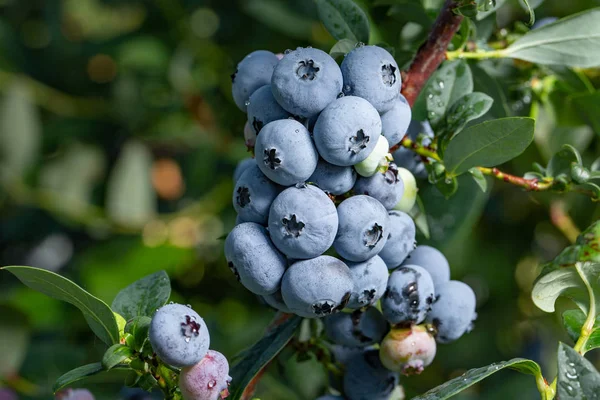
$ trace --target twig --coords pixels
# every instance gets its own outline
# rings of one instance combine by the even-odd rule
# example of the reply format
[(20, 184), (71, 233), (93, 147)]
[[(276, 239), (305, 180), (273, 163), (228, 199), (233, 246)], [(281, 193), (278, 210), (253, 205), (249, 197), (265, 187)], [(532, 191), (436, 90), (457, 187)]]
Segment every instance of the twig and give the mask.
[(553, 179), (551, 178), (541, 181), (535, 178), (531, 179), (515, 176), (499, 170), (498, 168), (476, 167), (485, 175), (492, 176), (499, 180), (521, 187), (529, 191), (543, 191), (551, 189), (553, 185)]
[(33, 96), (33, 100), (40, 106), (55, 114), (67, 117), (96, 117), (108, 114), (109, 108), (108, 103), (104, 100), (100, 98), (87, 98), (74, 96), (64, 93), (33, 79), (27, 75), (10, 73), (6, 71), (0, 70), (0, 91), (10, 86), (12, 82), (19, 81), (29, 89)]
[(454, 14), (453, 9), (457, 7), (457, 1), (453, 0), (446, 0), (435, 22), (426, 42), (420, 47), (406, 75), (402, 89), (402, 93), (406, 98), (409, 104), (412, 106), (429, 78), (437, 69), (440, 64), (446, 59), (446, 51), (454, 35), (458, 30), (463, 19), (462, 15)]
[(579, 229), (574, 223), (572, 219), (566, 211), (565, 206), (563, 201), (558, 200), (552, 202), (550, 206), (550, 218), (553, 225), (559, 229), (568, 240), (572, 243), (574, 243), (579, 235), (581, 233)]
[[(541, 180), (536, 178), (530, 179), (510, 174), (502, 171), (497, 168), (481, 167), (475, 167), (485, 175), (491, 176), (502, 181), (522, 188), (528, 191), (540, 192), (545, 191), (568, 192), (575, 192), (583, 194), (595, 200), (599, 200), (593, 192), (572, 184), (565, 184), (556, 180), (551, 177), (546, 177)], [(439, 161), (441, 160), (435, 149), (429, 146), (424, 146), (406, 137), (404, 137), (400, 142), (389, 150), (393, 151), (401, 147), (406, 148), (420, 155), (425, 161), (429, 158)]]

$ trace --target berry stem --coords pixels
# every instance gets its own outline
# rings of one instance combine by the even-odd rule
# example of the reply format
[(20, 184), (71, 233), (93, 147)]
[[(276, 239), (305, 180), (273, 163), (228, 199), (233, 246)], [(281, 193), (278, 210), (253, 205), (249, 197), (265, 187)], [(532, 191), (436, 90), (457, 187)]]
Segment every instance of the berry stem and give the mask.
[(406, 98), (409, 104), (412, 106), (429, 78), (437, 69), (440, 64), (446, 59), (446, 51), (454, 35), (460, 27), (463, 17), (453, 12), (458, 5), (457, 0), (446, 0), (440, 12), (426, 41), (419, 49), (409, 69), (403, 82), (402, 93)]

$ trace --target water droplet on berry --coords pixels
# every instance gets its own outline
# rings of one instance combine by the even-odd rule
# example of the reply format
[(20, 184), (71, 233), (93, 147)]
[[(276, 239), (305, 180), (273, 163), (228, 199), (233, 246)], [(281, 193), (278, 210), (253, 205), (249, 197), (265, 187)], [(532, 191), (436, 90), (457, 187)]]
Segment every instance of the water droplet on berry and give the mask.
[(442, 89), (443, 89), (445, 85), (443, 81), (438, 81), (438, 86)]
[(365, 45), (366, 44), (362, 42), (358, 42), (358, 44), (357, 42), (355, 46), (356, 48), (360, 47), (364, 47)]
[(214, 380), (210, 380), (207, 385), (208, 388), (211, 389), (215, 387), (217, 383), (216, 380), (212, 379)]
[(338, 99), (343, 97), (346, 95), (342, 92), (340, 92), (337, 96)]
[(172, 301), (171, 301), (167, 304), (176, 304)]
[(312, 48), (312, 46), (308, 46), (305, 48), (310, 49)]
[(250, 104), (250, 101), (248, 100), (246, 100), (244, 104), (247, 106), (251, 105)]
[(189, 343), (191, 339), (190, 337), (185, 337), (185, 339), (184, 339), (186, 343)]
[(286, 49), (284, 52), (285, 55), (289, 54), (293, 51), (290, 49)]
[(186, 307), (191, 308), (193, 307), (189, 304), (186, 304)]

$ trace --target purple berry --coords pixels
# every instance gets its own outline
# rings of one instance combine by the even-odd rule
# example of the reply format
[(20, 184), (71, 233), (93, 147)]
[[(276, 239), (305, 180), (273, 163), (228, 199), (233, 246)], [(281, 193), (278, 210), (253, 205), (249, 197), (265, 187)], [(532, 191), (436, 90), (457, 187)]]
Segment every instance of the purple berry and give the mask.
[(231, 381), (229, 374), (229, 365), (227, 359), (220, 353), (213, 350), (209, 350), (204, 358), (196, 364), (190, 367), (183, 368), (180, 375), (179, 384), (184, 400), (220, 400), (225, 399), (229, 396), (229, 392), (228, 388)]

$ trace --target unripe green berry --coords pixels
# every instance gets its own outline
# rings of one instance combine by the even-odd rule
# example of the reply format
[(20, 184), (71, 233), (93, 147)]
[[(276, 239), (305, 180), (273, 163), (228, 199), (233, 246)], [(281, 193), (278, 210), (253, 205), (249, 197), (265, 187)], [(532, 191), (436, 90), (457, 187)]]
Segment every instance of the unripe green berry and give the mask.
[(354, 165), (354, 167), (358, 174), (364, 177), (369, 177), (375, 174), (380, 167), (386, 167), (390, 160), (387, 157), (389, 150), (389, 144), (386, 138), (382, 134), (378, 139), (376, 146), (369, 156), (364, 160)]
[(400, 211), (408, 213), (413, 207), (416, 201), (417, 194), (418, 190), (416, 181), (414, 175), (408, 170), (404, 168), (398, 167), (398, 175), (400, 179), (404, 182), (404, 191), (403, 195), (401, 199), (394, 207), (394, 209)]

